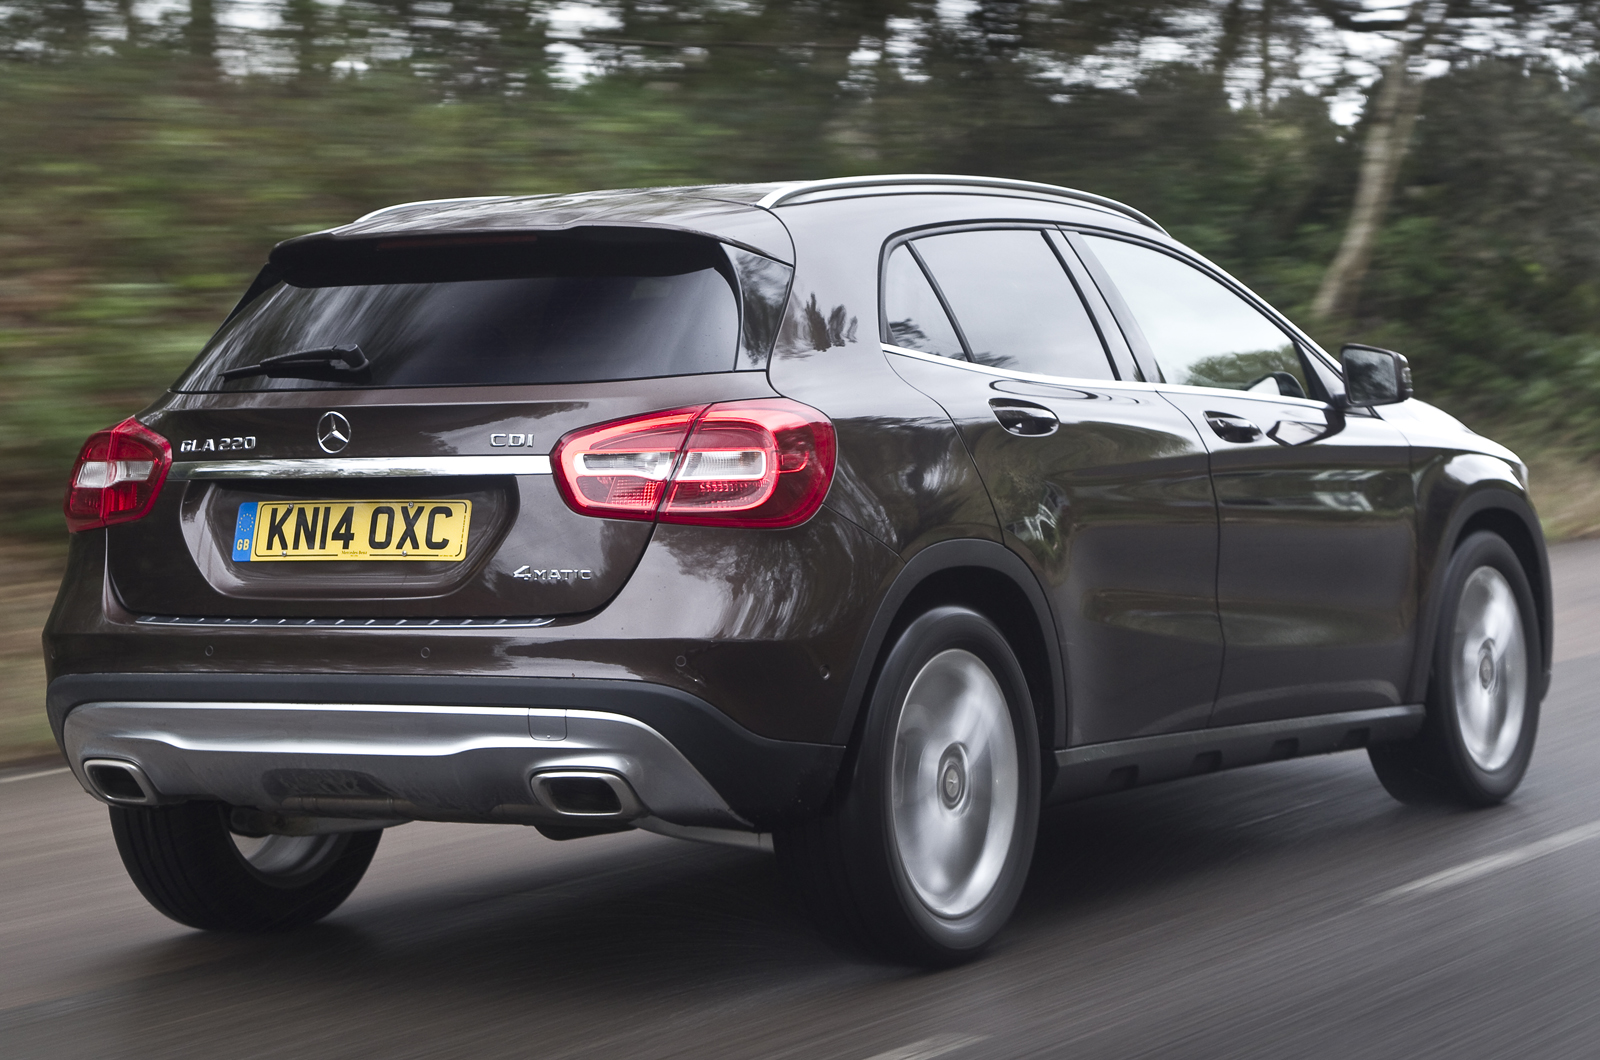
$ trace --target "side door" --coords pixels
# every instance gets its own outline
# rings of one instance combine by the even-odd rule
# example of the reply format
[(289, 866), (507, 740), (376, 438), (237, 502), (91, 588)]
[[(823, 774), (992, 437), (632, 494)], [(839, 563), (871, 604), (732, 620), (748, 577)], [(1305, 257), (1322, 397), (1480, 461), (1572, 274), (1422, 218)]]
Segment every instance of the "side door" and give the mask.
[(1112, 306), (1130, 341), (1155, 363), (1162, 395), (1189, 416), (1208, 446), (1221, 523), (1217, 592), (1225, 646), (1223, 672), (1212, 723), (1226, 725), (1400, 704), (1409, 673), (1417, 591), (1414, 494), (1408, 445), (1400, 432), (1367, 410), (1341, 414), (1326, 399), (1338, 376), (1245, 293), (1198, 263), (1143, 243), (1097, 235), (1073, 236), (1103, 280), (1113, 289)]
[(942, 405), (957, 425), (994, 502), (1006, 544), (1029, 562), (1050, 597), (1068, 673), (1067, 743), (1082, 744), (1205, 726), (1221, 665), (1221, 639), (1214, 598), (1217, 529), (1204, 444), (1189, 420), (1145, 384), (1131, 380), (1134, 364), (1120, 336), (1109, 350), (1081, 293), (1089, 281), (1068, 271), (1072, 253), (1056, 233), (1024, 226), (926, 234), (888, 246), (884, 260), (883, 339), (890, 362), (901, 376)]

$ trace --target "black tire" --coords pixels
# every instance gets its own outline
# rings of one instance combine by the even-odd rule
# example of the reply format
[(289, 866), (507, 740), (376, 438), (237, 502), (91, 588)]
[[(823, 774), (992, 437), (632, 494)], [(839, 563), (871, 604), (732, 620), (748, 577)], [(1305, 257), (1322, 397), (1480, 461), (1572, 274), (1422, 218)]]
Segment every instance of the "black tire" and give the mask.
[[(851, 948), (894, 961), (944, 967), (976, 956), (1009, 920), (1025, 883), (1038, 827), (1041, 773), (1038, 728), (1025, 676), (1003, 634), (987, 618), (964, 608), (946, 605), (912, 620), (886, 655), (868, 697), (863, 730), (830, 811), (774, 836), (781, 870), (823, 933)], [(970, 734), (966, 741), (946, 739), (959, 731)]]
[[(1371, 746), (1368, 754), (1379, 779), (1389, 793), (1404, 803), (1480, 807), (1501, 804), (1519, 786), (1530, 761), (1538, 728), (1541, 642), (1532, 592), (1523, 568), (1507, 542), (1486, 530), (1467, 537), (1452, 555), (1444, 577), (1423, 729), (1412, 740)], [(1493, 636), (1471, 645), (1475, 616), (1500, 592), (1497, 613), (1514, 614), (1521, 645), (1496, 644)], [(1478, 683), (1483, 701), (1499, 703), (1481, 726), (1471, 720), (1479, 693), (1472, 683)], [(1520, 705), (1520, 721), (1514, 734), (1509, 731), (1511, 720)], [(1472, 664), (1471, 653), (1477, 652), (1478, 666)]]
[(186, 926), (213, 931), (252, 932), (286, 931), (315, 921), (336, 909), (358, 884), (371, 861), (382, 833), (378, 830), (309, 837), (266, 837), (254, 863), (245, 856), (228, 826), (229, 807), (217, 802), (194, 802), (166, 807), (111, 807), (111, 822), (118, 849), (129, 875), (143, 896), (164, 915)]

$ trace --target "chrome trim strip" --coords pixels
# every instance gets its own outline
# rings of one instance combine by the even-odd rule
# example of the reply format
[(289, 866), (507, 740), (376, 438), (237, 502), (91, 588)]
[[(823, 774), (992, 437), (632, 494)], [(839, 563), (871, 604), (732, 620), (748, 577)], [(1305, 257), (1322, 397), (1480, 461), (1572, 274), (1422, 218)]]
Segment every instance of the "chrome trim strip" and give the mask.
[(1152, 219), (1137, 209), (1105, 196), (1050, 184), (1022, 180), (941, 174), (895, 174), (827, 179), (790, 183), (772, 191), (757, 201), (756, 206), (770, 209), (808, 193), (815, 192), (909, 185), (933, 185), (1027, 191), (1094, 205), (1112, 210), (1166, 235), (1166, 231)]
[(964, 359), (954, 359), (881, 342), (882, 352), (975, 372), (1070, 388), (1103, 389), (1130, 389), (1153, 392), (1157, 390), (1156, 385), (1135, 380), (1121, 380), (1105, 378), (1095, 379), (1055, 376), (1038, 373), (1030, 373), (973, 363)]
[(1206, 387), (1182, 384), (1162, 383), (1156, 385), (1157, 392), (1162, 392), (1206, 398), (1225, 396), (1229, 398), (1245, 398), (1253, 401), (1284, 404), (1291, 404), (1311, 410), (1322, 411), (1330, 408), (1329, 404), (1313, 398), (1298, 398), (1290, 395), (1274, 394), (1221, 387)]
[(1037, 373), (1030, 373), (983, 365), (880, 342), (883, 352), (966, 370), (1052, 385), (1093, 389), (1133, 389), (1158, 393), (1165, 392), (1202, 397), (1227, 398), (1245, 398), (1264, 403), (1286, 403), (1321, 412), (1331, 407), (1317, 399), (1259, 393), (1220, 387), (1204, 387), (1163, 383), (1155, 384), (1134, 380), (1092, 379), (1053, 376)]
[(552, 617), (490, 617), (476, 618), (442, 617), (383, 618), (377, 617), (281, 617), (140, 615), (135, 618), (135, 624), (157, 626), (190, 626), (252, 628), (303, 628), (397, 629), (534, 628), (549, 625), (556, 620)]
[(639, 799), (641, 812), (679, 826), (750, 830), (675, 745), (649, 725), (621, 714), (581, 709), (329, 703), (102, 701), (79, 705), (65, 718), (63, 743), (73, 770), (84, 783), (83, 762), (99, 758), (117, 759), (140, 768), (161, 802), (200, 797), (295, 815), (502, 822), (569, 821), (540, 802), (531, 785), (531, 775), (553, 770), (609, 773), (622, 777)]
[(548, 475), (552, 471), (548, 455), (519, 455), (403, 457), (258, 459), (173, 462), (169, 474), (171, 480), (276, 479), (327, 479), (507, 475)]

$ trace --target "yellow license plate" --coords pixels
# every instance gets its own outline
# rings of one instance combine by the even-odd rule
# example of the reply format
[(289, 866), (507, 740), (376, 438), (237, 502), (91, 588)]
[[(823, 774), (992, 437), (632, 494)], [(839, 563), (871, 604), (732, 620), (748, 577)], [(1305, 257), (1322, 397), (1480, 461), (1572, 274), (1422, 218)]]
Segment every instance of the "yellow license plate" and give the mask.
[(239, 507), (233, 544), (234, 561), (296, 561), (385, 560), (459, 561), (464, 558), (471, 513), (470, 500), (378, 500), (362, 501), (310, 500), (291, 502), (245, 502)]

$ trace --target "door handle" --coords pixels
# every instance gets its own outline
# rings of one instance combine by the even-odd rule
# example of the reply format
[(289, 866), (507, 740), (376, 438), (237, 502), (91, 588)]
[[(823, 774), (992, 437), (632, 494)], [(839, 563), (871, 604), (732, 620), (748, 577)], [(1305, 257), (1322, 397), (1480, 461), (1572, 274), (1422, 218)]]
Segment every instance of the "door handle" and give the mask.
[(1227, 441), (1235, 443), (1246, 443), (1255, 441), (1262, 437), (1263, 433), (1260, 427), (1245, 418), (1224, 412), (1206, 411), (1204, 415), (1208, 424), (1217, 435)]
[(990, 401), (991, 410), (1004, 429), (1012, 434), (1025, 437), (1041, 437), (1053, 434), (1059, 426), (1059, 420), (1055, 414), (1045, 407), (1022, 401), (996, 399)]

